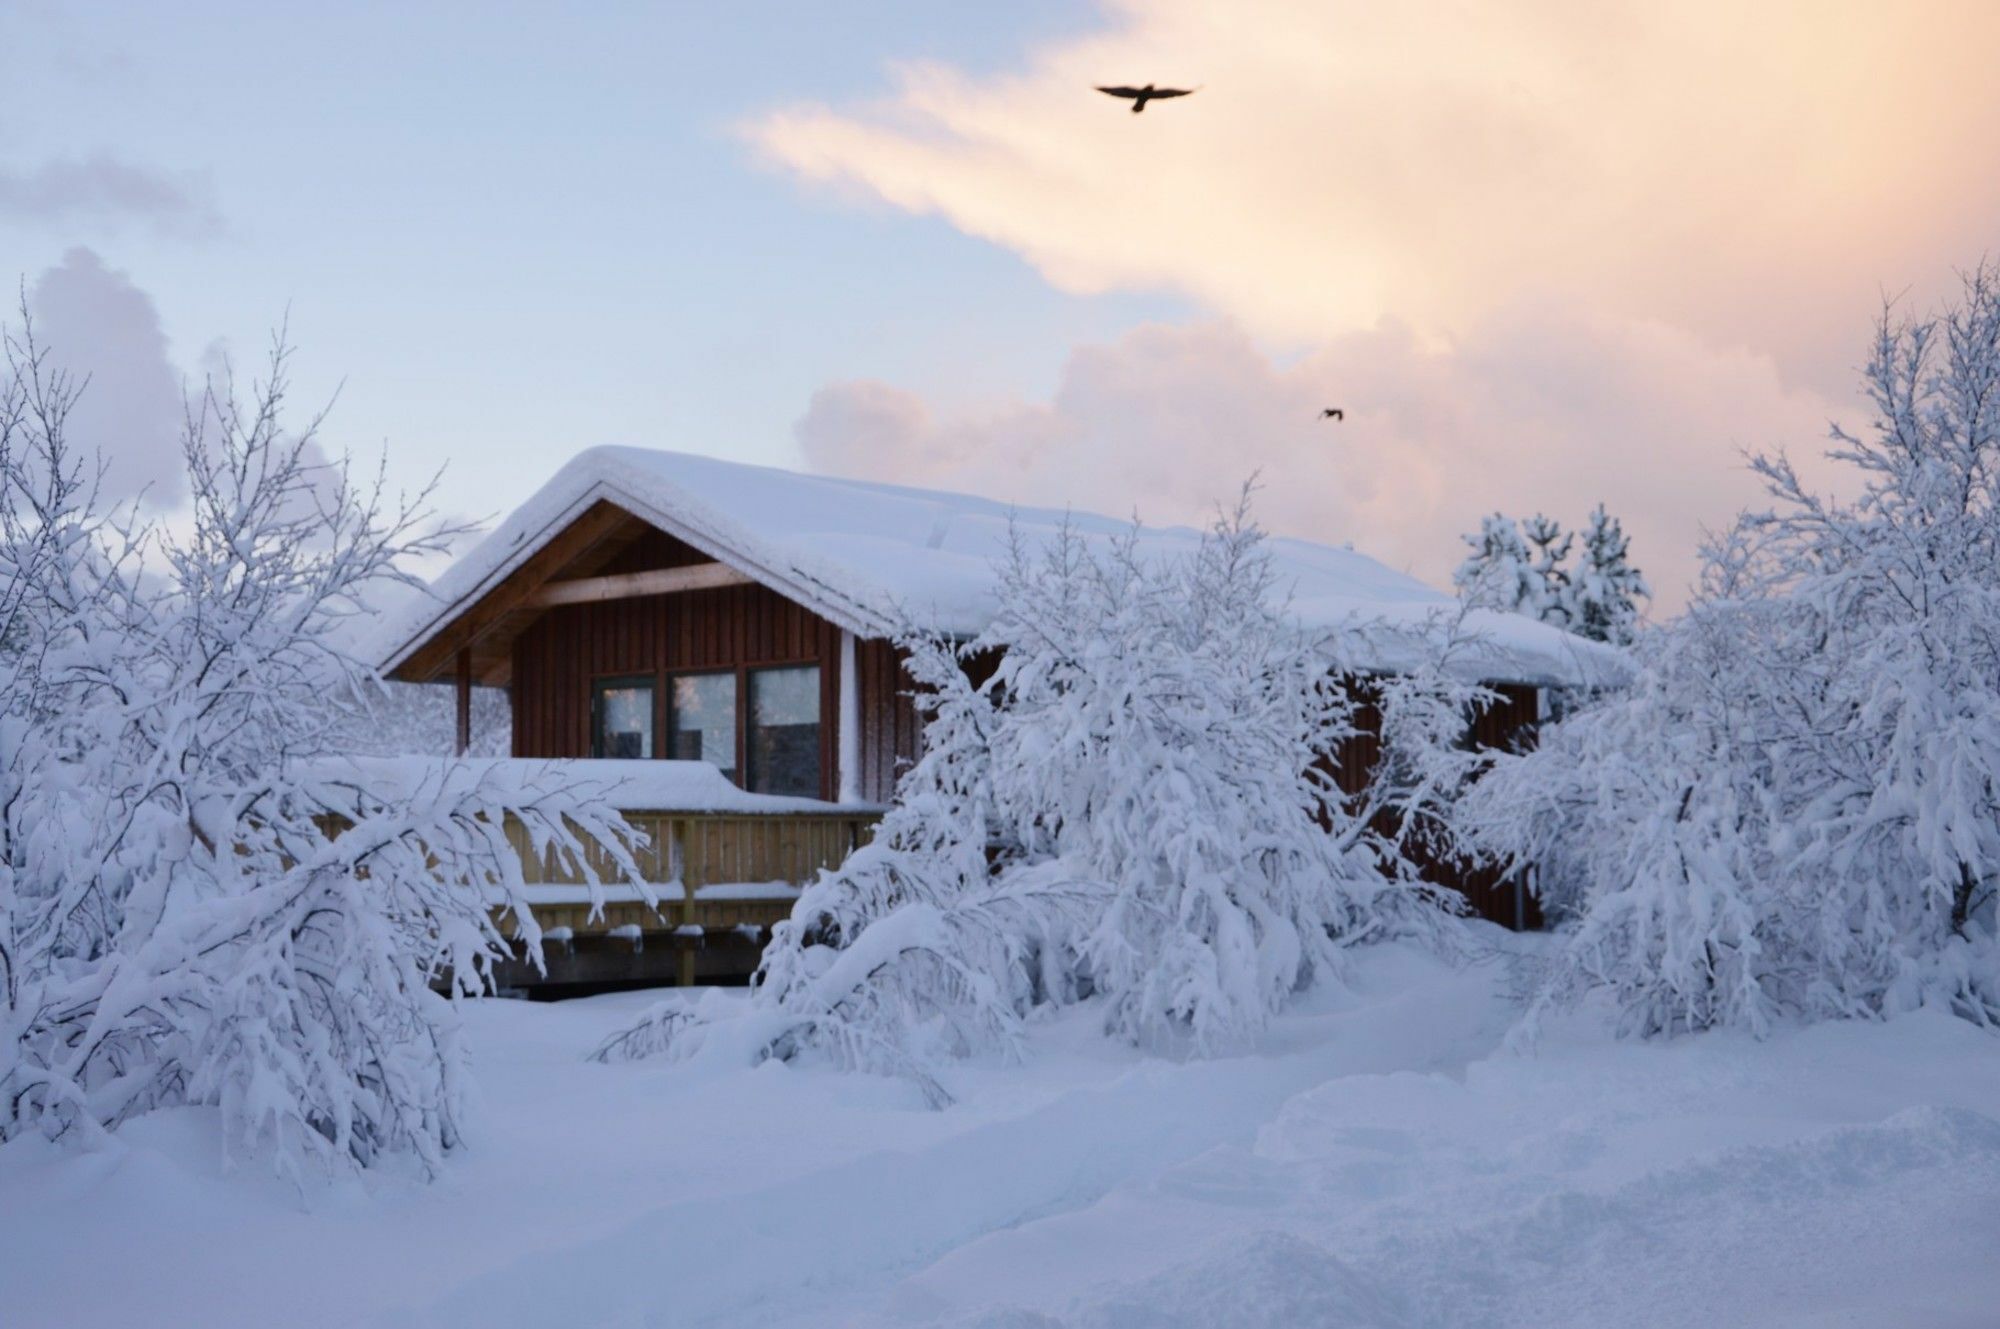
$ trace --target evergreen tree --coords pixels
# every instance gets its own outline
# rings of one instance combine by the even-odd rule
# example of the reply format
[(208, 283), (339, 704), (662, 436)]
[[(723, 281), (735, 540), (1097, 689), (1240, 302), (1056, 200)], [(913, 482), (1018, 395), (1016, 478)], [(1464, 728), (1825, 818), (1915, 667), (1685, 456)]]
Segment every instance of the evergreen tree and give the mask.
[(1454, 573), (1454, 583), (1465, 602), (1481, 607), (1523, 613), (1539, 619), (1545, 597), (1544, 583), (1516, 521), (1497, 512), (1483, 519), (1479, 533), (1463, 538), (1472, 551)]
[(1592, 512), (1575, 568), (1568, 565), (1577, 537), (1540, 512), (1521, 522), (1497, 512), (1483, 519), (1480, 532), (1464, 539), (1473, 551), (1454, 573), (1454, 583), (1466, 604), (1521, 614), (1599, 641), (1630, 645), (1642, 602), (1651, 596), (1643, 574), (1629, 563), (1629, 539), (1600, 503)]
[(1574, 619), (1573, 590), (1569, 575), (1563, 566), (1573, 545), (1573, 536), (1562, 531), (1558, 523), (1538, 512), (1523, 524), (1526, 542), (1532, 547), (1532, 570), (1536, 585), (1535, 616), (1556, 626), (1569, 627)]
[(1571, 630), (1590, 638), (1619, 645), (1632, 644), (1641, 602), (1650, 598), (1651, 590), (1642, 573), (1629, 562), (1629, 540), (1617, 519), (1609, 516), (1601, 502), (1590, 515), (1577, 568), (1569, 580)]

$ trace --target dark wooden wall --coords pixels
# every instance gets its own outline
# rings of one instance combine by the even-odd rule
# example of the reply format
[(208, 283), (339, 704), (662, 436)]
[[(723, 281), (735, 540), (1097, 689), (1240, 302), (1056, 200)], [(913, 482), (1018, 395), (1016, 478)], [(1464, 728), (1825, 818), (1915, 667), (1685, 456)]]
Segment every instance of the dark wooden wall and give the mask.
[(886, 639), (865, 639), (856, 641), (856, 659), (862, 729), (859, 791), (864, 801), (890, 803), (902, 768), (915, 761), (920, 751), (921, 721), (912, 695), (915, 685), (903, 666), (904, 654)]
[[(840, 629), (815, 614), (762, 586), (739, 586), (552, 608), (535, 620), (513, 642), (513, 755), (540, 758), (590, 756), (592, 683), (600, 678), (645, 675), (655, 678), (657, 706), (665, 708), (665, 678), (672, 673), (787, 665), (818, 665), (821, 672), (821, 797), (832, 799), (837, 791)], [(863, 798), (883, 802), (893, 793), (896, 761), (914, 756), (917, 724), (897, 659), (887, 642), (857, 641)], [(650, 536), (622, 552), (603, 572), (614, 573), (706, 562), (706, 557), (663, 534)]]
[[(1544, 922), (1537, 902), (1521, 883), (1490, 868), (1474, 869), (1446, 857), (1417, 850), (1413, 855), (1428, 880), (1463, 893), (1473, 913), (1512, 928), (1540, 928)], [(1521, 750), (1533, 745), (1539, 721), (1539, 691), (1531, 686), (1499, 683), (1491, 686), (1498, 699), (1475, 718), (1466, 738), (1475, 749)], [(1354, 685), (1363, 694), (1357, 717), (1357, 732), (1335, 753), (1331, 764), (1336, 783), (1350, 795), (1364, 790), (1382, 753), (1379, 710), (1367, 698), (1365, 680)]]

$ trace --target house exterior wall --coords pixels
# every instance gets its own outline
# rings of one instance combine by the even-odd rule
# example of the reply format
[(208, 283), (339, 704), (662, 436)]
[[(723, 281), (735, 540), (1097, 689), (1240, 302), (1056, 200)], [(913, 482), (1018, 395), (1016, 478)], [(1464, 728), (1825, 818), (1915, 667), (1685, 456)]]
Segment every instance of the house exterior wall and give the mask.
[[(768, 666), (816, 665), (820, 672), (820, 797), (832, 801), (839, 791), (841, 629), (766, 587), (746, 585), (556, 607), (538, 616), (512, 645), (513, 755), (534, 759), (590, 756), (592, 682), (612, 677), (651, 676), (655, 681), (656, 732), (664, 734), (667, 678), (685, 672), (742, 671)], [(898, 776), (920, 754), (921, 726), (902, 652), (886, 639), (860, 639), (853, 650), (859, 719), (858, 770), (850, 790), (869, 804), (892, 800)], [(1442, 860), (1425, 864), (1427, 877), (1463, 892), (1475, 912), (1514, 928), (1541, 924), (1532, 896), (1492, 871), (1471, 871)], [(1468, 738), (1480, 748), (1531, 744), (1538, 720), (1538, 693), (1532, 686), (1499, 685), (1499, 702), (1477, 719)], [(1364, 788), (1381, 756), (1376, 713), (1364, 703), (1359, 733), (1328, 759), (1340, 787), (1352, 793)], [(592, 574), (599, 575), (706, 562), (706, 556), (664, 534), (654, 533), (626, 547)]]
[(856, 641), (856, 659), (862, 727), (859, 792), (864, 800), (883, 804), (892, 801), (900, 771), (915, 761), (920, 752), (921, 722), (912, 693), (915, 685), (905, 669), (903, 653), (890, 642), (879, 638)]
[[(654, 677), (656, 706), (665, 708), (667, 677), (678, 672), (740, 671), (767, 666), (816, 665), (820, 671), (820, 797), (832, 800), (838, 791), (840, 629), (762, 586), (739, 586), (560, 607), (545, 612), (514, 640), (512, 660), (513, 756), (539, 758), (570, 758), (590, 756), (592, 683), (598, 679), (638, 675)], [(883, 802), (893, 793), (897, 758), (915, 754), (915, 710), (899, 692), (908, 685), (887, 642), (865, 641), (857, 643), (862, 799)], [(656, 732), (664, 729), (664, 714), (656, 716)]]
[[(1490, 868), (1476, 869), (1420, 850), (1414, 854), (1428, 881), (1453, 888), (1465, 896), (1472, 913), (1514, 929), (1539, 929), (1544, 923), (1538, 903), (1519, 881)], [(1497, 700), (1476, 718), (1466, 738), (1474, 748), (1520, 750), (1533, 745), (1539, 724), (1540, 692), (1533, 685), (1491, 684)], [(1382, 754), (1379, 711), (1367, 697), (1367, 682), (1358, 680), (1354, 685), (1363, 695), (1356, 721), (1357, 732), (1333, 754), (1329, 764), (1337, 784), (1348, 794), (1358, 794), (1366, 787)]]

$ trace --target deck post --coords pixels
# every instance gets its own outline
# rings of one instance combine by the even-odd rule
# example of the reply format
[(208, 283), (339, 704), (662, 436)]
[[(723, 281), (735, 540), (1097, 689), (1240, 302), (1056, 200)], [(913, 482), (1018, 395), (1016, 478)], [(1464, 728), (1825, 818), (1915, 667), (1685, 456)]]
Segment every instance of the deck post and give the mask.
[(469, 751), (471, 737), (471, 703), (472, 669), (470, 648), (462, 648), (457, 652), (455, 685), (456, 697), (456, 755), (463, 756)]
[(855, 640), (852, 632), (841, 630), (838, 668), (839, 710), (837, 721), (837, 803), (848, 804), (860, 802), (860, 709)]
[[(679, 881), (683, 891), (682, 926), (698, 926), (696, 886), (688, 880), (684, 847), (689, 823), (677, 820), (669, 823), (669, 862), (671, 879)], [(696, 974), (697, 939), (691, 935), (677, 935), (675, 939), (676, 955), (676, 985), (687, 987), (694, 985)]]

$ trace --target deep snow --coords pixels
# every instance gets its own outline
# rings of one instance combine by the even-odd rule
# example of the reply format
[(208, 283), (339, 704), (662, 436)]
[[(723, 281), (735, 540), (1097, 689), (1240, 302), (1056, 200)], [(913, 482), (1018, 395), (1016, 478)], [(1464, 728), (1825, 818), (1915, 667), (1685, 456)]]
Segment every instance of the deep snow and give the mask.
[(132, 1122), (110, 1149), (85, 1155), (29, 1139), (0, 1148), (0, 1322), (12, 1329), (149, 1325), (956, 1325), (995, 1329), (1179, 1325), (1885, 1325), (1963, 1329), (2000, 1324), (2000, 1038), (1939, 1014), (1785, 1032), (1763, 1043), (1719, 1033), (1659, 1046), (1616, 1043), (1584, 1012), (1551, 1028), (1530, 1056), (1501, 1050), (1523, 964), (1514, 941), (1484, 932), (1496, 952), (1460, 970), (1394, 947), (1362, 955), (1353, 993), (1315, 997), (1244, 1056), (1182, 1065), (1106, 1045), (1081, 1011), (1038, 1027), (1026, 1066), (963, 1066), (950, 1081), (959, 1105), (931, 1113), (905, 1084), (806, 1068), (586, 1064), (584, 1053), (659, 995), (635, 994), (554, 1005), (485, 1001), (466, 1012), (484, 1098), (475, 1145), (437, 1185), (378, 1178), (305, 1197), (256, 1175), (221, 1176), (215, 1114), (188, 1108)]

